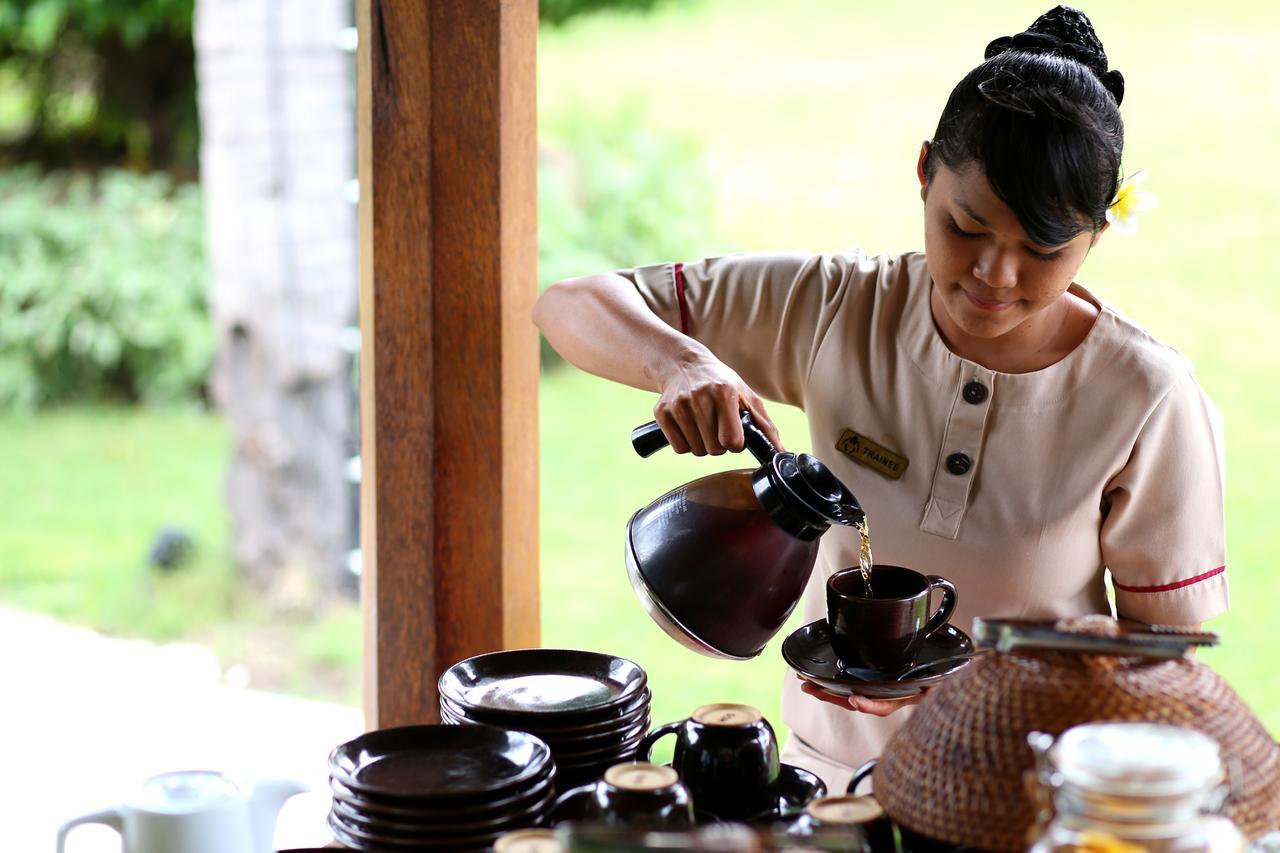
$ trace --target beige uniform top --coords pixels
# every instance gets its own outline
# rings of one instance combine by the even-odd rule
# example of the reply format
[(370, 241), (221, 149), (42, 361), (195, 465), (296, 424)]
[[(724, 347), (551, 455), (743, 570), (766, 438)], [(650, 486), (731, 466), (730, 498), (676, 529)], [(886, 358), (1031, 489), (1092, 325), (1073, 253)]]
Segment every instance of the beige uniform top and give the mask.
[[(1026, 375), (995, 372), (953, 354), (936, 331), (929, 304), (931, 281), (923, 253), (870, 257), (856, 250), (839, 254), (758, 253), (632, 270), (647, 305), (667, 323), (702, 342), (763, 397), (801, 407), (808, 414), (813, 450), (856, 495), (869, 516), (875, 560), (944, 576), (957, 585), (958, 603), (952, 622), (968, 631), (972, 618), (1052, 618), (1110, 612), (1103, 569), (1113, 575), (1118, 615), (1151, 623), (1197, 623), (1224, 612), (1229, 603), (1225, 570), (1224, 470), (1220, 415), (1197, 384), (1188, 360), (1073, 283), (1072, 292), (1098, 306), (1099, 316), (1085, 340), (1062, 361)], [(878, 753), (910, 709), (882, 719), (822, 703), (800, 692), (797, 678), (787, 677), (782, 717), (802, 741), (803, 763), (841, 791), (851, 769)], [(825, 534), (804, 602), (806, 622), (825, 617), (825, 578), (859, 561), (856, 531), (835, 526)], [(877, 452), (866, 438), (904, 460)]]

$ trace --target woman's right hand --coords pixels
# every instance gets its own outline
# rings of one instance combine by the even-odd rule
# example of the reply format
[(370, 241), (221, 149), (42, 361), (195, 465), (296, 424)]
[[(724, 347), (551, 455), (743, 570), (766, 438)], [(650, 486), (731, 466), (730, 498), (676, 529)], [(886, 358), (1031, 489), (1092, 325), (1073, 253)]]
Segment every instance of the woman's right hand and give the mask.
[(654, 417), (675, 452), (717, 456), (729, 451), (741, 451), (746, 444), (739, 412), (749, 411), (756, 423), (779, 451), (783, 449), (776, 427), (767, 414), (763, 401), (732, 369), (708, 352), (695, 352), (675, 361), (662, 379), (662, 391), (654, 410)]
[(887, 717), (901, 709), (921, 702), (932, 688), (924, 688), (921, 693), (908, 697), (896, 699), (873, 699), (855, 694), (847, 695), (832, 693), (802, 678), (801, 691), (823, 702), (854, 711), (881, 717)]

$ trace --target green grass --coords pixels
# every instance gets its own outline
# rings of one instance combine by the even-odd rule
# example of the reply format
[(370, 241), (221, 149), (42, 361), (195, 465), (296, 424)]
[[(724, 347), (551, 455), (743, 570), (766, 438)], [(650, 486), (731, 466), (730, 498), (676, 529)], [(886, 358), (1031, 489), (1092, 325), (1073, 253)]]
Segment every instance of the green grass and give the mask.
[[(338, 604), (314, 614), (273, 614), (238, 582), (229, 554), (230, 522), (222, 500), (222, 483), (230, 449), (228, 431), (220, 418), (193, 407), (189, 409), (70, 408), (31, 415), (6, 413), (0, 419), (0, 503), (6, 510), (0, 533), (0, 604), (41, 612), (111, 634), (163, 641), (181, 638), (209, 643), (226, 663), (246, 663), (255, 674), (255, 684), (357, 703), (357, 679), (351, 674), (360, 663), (358, 606)], [(156, 533), (165, 526), (186, 530), (196, 542), (190, 561), (171, 573), (149, 568), (147, 556)]]
[[(948, 90), (993, 36), (1022, 29), (1048, 4), (1011, 2), (964, 6), (796, 0), (781, 8), (768, 0), (677, 3), (653, 17), (599, 16), (540, 37), (539, 107), (547, 119), (595, 109), (610, 114), (627, 97), (648, 105), (650, 119), (704, 137), (715, 181), (718, 241), (705, 254), (773, 247), (904, 249), (920, 245), (920, 210), (913, 169), (919, 142), (930, 133)], [(1162, 203), (1132, 240), (1107, 236), (1084, 268), (1083, 282), (1189, 355), (1226, 418), (1232, 611), (1211, 626), (1223, 634), (1223, 646), (1204, 655), (1280, 735), (1280, 683), (1269, 657), (1280, 575), (1270, 570), (1274, 484), (1280, 479), (1280, 387), (1273, 375), (1272, 337), (1280, 319), (1280, 292), (1271, 283), (1271, 249), (1280, 242), (1280, 172), (1270, 167), (1270, 141), (1280, 137), (1280, 65), (1269, 60), (1280, 45), (1280, 20), (1264, 5), (1227, 0), (1209, 16), (1190, 4), (1137, 2), (1090, 8), (1114, 62), (1127, 76), (1128, 170), (1146, 168)], [(358, 614), (352, 607), (276, 627), (235, 584), (226, 544), (229, 527), (221, 496), (229, 436), (217, 418), (196, 412), (86, 410), (0, 416), (0, 499), (7, 510), (0, 532), (0, 600), (134, 637), (209, 637), (227, 661), (263, 659), (263, 641), (275, 643), (279, 683), (286, 688), (353, 701), (359, 657)], [(703, 659), (674, 644), (649, 620), (628, 587), (622, 557), (624, 525), (630, 513), (664, 491), (703, 473), (746, 464), (740, 459), (699, 460), (663, 453), (642, 461), (628, 449), (627, 432), (650, 415), (653, 397), (566, 369), (547, 375), (542, 386), (542, 556), (545, 644), (608, 650), (635, 658), (652, 673), (657, 720), (680, 718), (704, 702), (743, 700), (759, 705), (775, 723), (784, 668), (774, 641), (755, 662), (735, 663)], [(168, 523), (193, 529), (199, 546), (191, 569), (166, 579), (146, 572), (145, 555), (155, 529)], [(806, 432), (801, 414), (775, 411), (791, 449), (804, 449)], [(287, 673), (290, 659), (303, 669), (338, 673), (331, 679)]]
[[(8, 415), (0, 420), (0, 446), (8, 463), (0, 480), (0, 500), (6, 508), (5, 524), (0, 529), (0, 580), (9, 603), (96, 625), (106, 631), (166, 639), (206, 627), (234, 612), (238, 595), (227, 557), (228, 527), (221, 507), (219, 483), (227, 453), (227, 437), (220, 423), (196, 411), (146, 412), (123, 409), (77, 409), (42, 413), (38, 416)], [(154, 534), (165, 525), (187, 530), (198, 543), (190, 566), (168, 575), (148, 570), (147, 555)]]

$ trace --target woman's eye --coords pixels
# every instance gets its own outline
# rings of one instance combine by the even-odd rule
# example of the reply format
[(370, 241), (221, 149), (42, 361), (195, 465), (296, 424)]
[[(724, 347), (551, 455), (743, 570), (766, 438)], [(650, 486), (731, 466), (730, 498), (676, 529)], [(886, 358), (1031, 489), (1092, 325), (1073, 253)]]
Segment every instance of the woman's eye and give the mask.
[(1039, 261), (1046, 262), (1050, 262), (1058, 259), (1063, 255), (1063, 251), (1059, 250), (1047, 253), (1043, 253), (1028, 249), (1028, 251), (1032, 257)]
[(950, 231), (957, 236), (966, 239), (976, 239), (982, 236), (981, 233), (965, 231), (959, 227), (954, 218), (948, 216), (947, 223)]

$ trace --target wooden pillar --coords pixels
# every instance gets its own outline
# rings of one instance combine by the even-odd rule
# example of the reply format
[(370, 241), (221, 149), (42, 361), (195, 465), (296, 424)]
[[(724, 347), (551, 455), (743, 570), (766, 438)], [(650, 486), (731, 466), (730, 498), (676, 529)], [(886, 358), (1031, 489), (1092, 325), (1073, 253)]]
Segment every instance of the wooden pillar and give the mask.
[(365, 612), (365, 712), (369, 728), (438, 720), (437, 678), (446, 666), (471, 654), (539, 644), (537, 422), (538, 340), (529, 316), (536, 293), (536, 112), (535, 87), (537, 0), (358, 0), (358, 111), (359, 138), (363, 596)]

